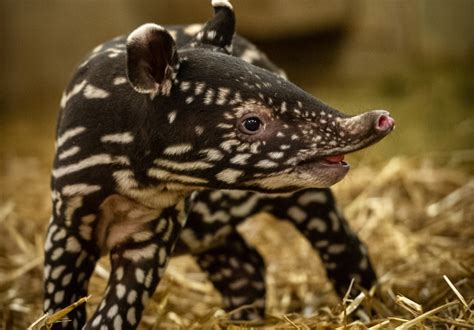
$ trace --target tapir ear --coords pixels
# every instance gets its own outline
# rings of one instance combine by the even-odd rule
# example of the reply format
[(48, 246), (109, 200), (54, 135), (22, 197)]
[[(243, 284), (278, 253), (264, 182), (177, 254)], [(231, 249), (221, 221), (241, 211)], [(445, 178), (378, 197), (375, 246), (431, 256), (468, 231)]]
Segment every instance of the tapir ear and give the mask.
[[(129, 82), (136, 91), (147, 94), (156, 94), (164, 83), (175, 78), (179, 65), (179, 60), (175, 43), (171, 35), (161, 26), (149, 23), (139, 27), (128, 36), (126, 44), (127, 52), (127, 64), (126, 69)], [(171, 86), (171, 81), (167, 84)]]
[(196, 37), (192, 40), (190, 45), (194, 47), (207, 46), (205, 45), (216, 47), (216, 50), (231, 54), (232, 52), (232, 44), (235, 31), (235, 22), (236, 24), (233, 8), (230, 2), (226, 0), (212, 0), (212, 5), (214, 9), (214, 17), (209, 21), (205, 25), (201, 31), (197, 33)]

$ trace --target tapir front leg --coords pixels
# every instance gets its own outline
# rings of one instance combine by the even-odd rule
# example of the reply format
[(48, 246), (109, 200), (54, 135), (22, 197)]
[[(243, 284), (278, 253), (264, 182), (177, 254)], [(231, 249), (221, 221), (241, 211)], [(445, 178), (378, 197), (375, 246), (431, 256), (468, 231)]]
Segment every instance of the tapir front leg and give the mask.
[(107, 227), (102, 230), (107, 233), (98, 239), (107, 247), (111, 248), (110, 255), (112, 269), (105, 295), (98, 308), (86, 325), (84, 329), (133, 329), (137, 327), (148, 299), (154, 292), (164, 272), (181, 229), (182, 225), (178, 220), (180, 211), (173, 207), (157, 211), (136, 204), (120, 197), (115, 197), (115, 202), (110, 204), (120, 205), (111, 213), (114, 215), (113, 224), (109, 222)]
[[(89, 280), (100, 254), (98, 247), (93, 239), (93, 227), (97, 221), (96, 213), (98, 205), (93, 201), (100, 200), (100, 193), (95, 192), (90, 194), (72, 194), (75, 189), (65, 189), (65, 195), (53, 190), (53, 214), (49, 226), (45, 244), (44, 291), (44, 303), (43, 308), (45, 313), (52, 314), (70, 305), (81, 298), (87, 296)], [(81, 305), (68, 314), (67, 320), (53, 325), (53, 329), (80, 329), (85, 322), (86, 318), (85, 306)]]
[[(53, 314), (55, 312), (72, 304), (80, 298), (88, 296), (87, 289), (89, 280), (95, 266), (98, 256), (97, 251), (93, 251), (88, 247), (81, 244), (78, 237), (70, 233), (67, 228), (52, 223), (49, 227), (48, 234), (48, 239), (50, 248), (45, 250), (44, 289), (44, 303), (43, 308), (45, 313)], [(68, 314), (68, 320), (55, 324), (52, 329), (60, 328), (65, 329), (79, 329), (81, 325), (85, 323), (86, 317), (85, 305), (80, 305)]]

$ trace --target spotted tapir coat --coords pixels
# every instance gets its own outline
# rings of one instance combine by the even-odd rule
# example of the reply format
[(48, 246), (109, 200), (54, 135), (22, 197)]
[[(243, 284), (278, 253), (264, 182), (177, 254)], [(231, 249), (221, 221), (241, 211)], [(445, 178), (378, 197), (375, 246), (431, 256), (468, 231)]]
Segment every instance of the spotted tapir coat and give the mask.
[(291, 221), (321, 255), (329, 276), (339, 294), (344, 292), (353, 277), (366, 288), (374, 282), (375, 276), (363, 245), (349, 228), (343, 216), (337, 209), (329, 187), (344, 177), (350, 167), (343, 160), (343, 155), (374, 143), (390, 132), (395, 124), (386, 111), (378, 110), (351, 117), (345, 115), (320, 102), (288, 81), (282, 72), (251, 44), (234, 34), (235, 18), (229, 1), (213, 0), (215, 15), (207, 24), (164, 28), (154, 24), (145, 24), (128, 35), (98, 46), (79, 67), (62, 98), (57, 130), (56, 153), (52, 175), (53, 212), (46, 239), (44, 279), (45, 289), (44, 312), (52, 313), (87, 295), (88, 281), (100, 255), (110, 255), (112, 269), (106, 292), (98, 308), (87, 322), (84, 306), (74, 309), (58, 327), (69, 328), (132, 329), (137, 327), (147, 300), (154, 292), (172, 254), (191, 253), (223, 296), (226, 310), (248, 304), (252, 307), (234, 316), (246, 319), (263, 318), (265, 305), (264, 263), (259, 253), (245, 242), (236, 230), (237, 224), (258, 212), (269, 212), (278, 218)]

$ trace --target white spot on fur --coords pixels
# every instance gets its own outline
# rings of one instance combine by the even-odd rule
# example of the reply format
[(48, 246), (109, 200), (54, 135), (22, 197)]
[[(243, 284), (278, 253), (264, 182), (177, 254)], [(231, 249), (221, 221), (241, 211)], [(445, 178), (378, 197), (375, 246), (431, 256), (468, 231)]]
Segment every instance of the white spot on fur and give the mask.
[(327, 252), (331, 254), (339, 254), (343, 252), (346, 248), (346, 246), (342, 244), (333, 244), (328, 247)]
[(177, 115), (177, 111), (173, 111), (168, 114), (168, 118), (169, 124), (172, 124), (175, 120)]
[(57, 148), (61, 147), (64, 143), (73, 137), (79, 134), (84, 132), (86, 129), (85, 127), (81, 126), (80, 126), (68, 130), (61, 135), (57, 140)]
[(208, 205), (202, 202), (198, 202), (193, 205), (192, 211), (198, 213), (202, 216), (203, 221), (206, 223), (212, 223), (217, 221), (225, 223), (230, 220), (230, 215), (226, 212), (222, 210), (219, 210), (212, 214), (208, 206)]
[(230, 140), (228, 140), (221, 143), (220, 146), (222, 149), (230, 153), (233, 146), (237, 146), (241, 144), (242, 143), (238, 140), (232, 139)]
[(64, 249), (60, 247), (58, 248), (56, 248), (53, 252), (51, 258), (54, 261), (58, 260), (63, 254), (64, 253)]
[[(169, 96), (171, 91), (172, 86), (172, 82), (170, 79), (166, 79), (162, 84), (160, 87), (161, 93), (161, 94), (165, 96)], [(154, 95), (150, 95), (152, 100), (153, 99), (156, 95), (152, 94)]]
[(216, 103), (218, 105), (224, 105), (227, 101), (227, 96), (229, 95), (230, 91), (230, 89), (226, 88), (219, 87), (218, 92)]
[(110, 93), (102, 89), (97, 87), (90, 84), (88, 84), (85, 88), (83, 94), (85, 98), (90, 99), (100, 99), (107, 98), (110, 94)]
[(65, 108), (65, 105), (66, 107), (68, 101), (74, 96), (78, 94), (84, 87), (87, 83), (86, 79), (85, 81), (84, 79), (83, 81), (75, 85), (74, 86), (71, 90), (71, 91), (67, 93), (63, 93), (60, 103), (61, 108)]
[(230, 209), (230, 214), (233, 216), (238, 217), (242, 217), (248, 215), (255, 206), (259, 200), (261, 195), (257, 194), (252, 194), (250, 198), (249, 198), (242, 204), (235, 206)]
[(99, 314), (93, 321), (91, 325), (93, 326), (91, 327), (96, 327), (100, 324), (102, 317), (103, 316)]
[(137, 292), (135, 290), (131, 290), (128, 294), (127, 297), (127, 303), (131, 305), (133, 305), (135, 303), (137, 296)]
[(63, 228), (60, 229), (60, 230), (55, 233), (53, 237), (53, 241), (57, 241), (61, 240), (66, 237), (66, 233), (67, 234), (65, 229)]
[(308, 229), (311, 230), (315, 229), (319, 232), (324, 232), (327, 230), (327, 226), (325, 222), (322, 219), (318, 218), (311, 218), (311, 219), (308, 224)]
[(145, 276), (145, 275), (144, 271), (141, 268), (137, 268), (135, 271), (135, 277), (138, 283), (143, 284)]
[(215, 94), (215, 92), (212, 88), (208, 88), (210, 89), (207, 89), (204, 97), (204, 104), (209, 105), (213, 103), (213, 99)]
[(325, 194), (322, 192), (309, 191), (301, 195), (298, 199), (298, 203), (304, 206), (314, 202), (321, 204), (325, 204), (327, 202), (327, 198)]
[(143, 248), (135, 249), (131, 249), (127, 250), (123, 253), (123, 257), (136, 262), (142, 259), (152, 259), (155, 255), (155, 254), (157, 247), (155, 244), (151, 244)]
[(216, 177), (219, 181), (222, 181), (231, 184), (236, 182), (237, 180), (244, 172), (240, 170), (230, 169), (225, 169), (217, 174)]
[(92, 227), (88, 225), (83, 224), (79, 226), (79, 235), (85, 240), (91, 240), (92, 236)]
[[(132, 307), (128, 309), (127, 314), (127, 319), (128, 323), (132, 326), (134, 326), (137, 322), (136, 316), (135, 309), (136, 308)], [(136, 299), (135, 297), (134, 302)], [(135, 295), (136, 297), (136, 292)]]
[(233, 282), (229, 284), (229, 288), (233, 290), (237, 290), (241, 289), (247, 285), (249, 281), (247, 278), (240, 278), (242, 279), (238, 279)]
[(332, 226), (332, 231), (335, 232), (339, 230), (340, 226), (340, 221), (335, 212), (331, 212), (330, 211), (329, 216), (331, 220)]
[[(175, 174), (171, 172), (161, 169), (153, 168), (148, 171), (148, 175), (151, 177), (154, 177), (161, 180), (170, 181), (168, 180), (175, 181), (179, 181), (185, 183), (203, 184), (209, 182), (205, 179), (199, 178), (183, 175)], [(172, 200), (172, 201), (174, 205), (174, 200)]]
[(188, 143), (183, 143), (185, 144), (180, 144), (172, 145), (166, 148), (163, 152), (166, 155), (181, 155), (186, 153), (192, 150), (193, 149), (192, 145)]
[(76, 154), (80, 151), (80, 147), (76, 146), (72, 147), (71, 148), (64, 151), (59, 154), (58, 157), (61, 160), (63, 160)]
[(62, 265), (63, 266), (58, 266), (52, 269), (51, 274), (51, 279), (55, 280), (58, 279), (66, 268), (66, 266)]
[(119, 76), (115, 78), (114, 77), (113, 84), (115, 85), (119, 85), (124, 84), (128, 81), (127, 80), (125, 77)]
[(79, 252), (81, 250), (81, 246), (79, 242), (75, 237), (71, 236), (67, 239), (66, 245), (66, 249), (68, 252), (75, 253)]
[(122, 133), (110, 134), (102, 136), (100, 140), (105, 143), (114, 143), (125, 144), (133, 142), (134, 138), (134, 136), (130, 133), (132, 132), (126, 132)]
[(195, 129), (195, 133), (199, 136), (203, 134), (204, 132), (204, 127), (200, 126), (196, 126)]
[(192, 170), (196, 170), (212, 168), (213, 166), (212, 164), (205, 162), (201, 161), (187, 162), (177, 162), (165, 159), (156, 159), (155, 161), (154, 159), (154, 164), (158, 165), (158, 166), (172, 169), (177, 170), (187, 171)]
[(217, 161), (221, 160), (224, 156), (224, 154), (220, 151), (218, 149), (214, 149), (210, 148), (212, 149), (206, 149), (199, 151), (200, 156), (201, 155), (205, 155), (206, 160), (211, 161)]
[(124, 269), (121, 265), (120, 268), (119, 266), (115, 272), (115, 276), (117, 281), (121, 281), (123, 277), (124, 273)]
[(116, 315), (113, 322), (114, 328), (115, 329), (122, 329), (123, 322), (122, 318), (119, 313), (118, 315)]
[[(132, 237), (133, 241), (138, 242), (142, 242), (147, 241), (151, 239), (153, 235), (152, 233), (148, 231), (143, 231), (145, 232), (138, 232), (133, 234)], [(132, 210), (129, 215), (129, 216), (133, 218), (134, 217), (130, 214), (134, 211)]]
[(128, 159), (124, 156), (113, 156), (106, 154), (97, 154), (99, 155), (94, 155), (82, 160), (77, 163), (53, 169), (52, 173), (53, 177), (57, 178), (66, 175), (91, 167), (99, 165), (112, 164), (123, 164), (128, 165), (129, 163)]
[(62, 302), (64, 298), (64, 293), (66, 293), (62, 290), (63, 291), (59, 291), (55, 293), (54, 297), (54, 301), (57, 305), (58, 304)]
[(270, 158), (275, 159), (281, 159), (284, 155), (284, 153), (282, 152), (269, 152), (268, 155)]
[(293, 206), (288, 209), (287, 214), (292, 218), (290, 219), (297, 221), (295, 222), (300, 223), (302, 222), (306, 219), (307, 215), (303, 210), (298, 207), (294, 206)]
[(278, 167), (278, 163), (275, 162), (270, 160), (265, 159), (256, 163), (254, 166), (260, 168), (273, 168)]
[[(76, 258), (75, 267), (78, 268), (79, 268), (87, 256), (87, 253), (84, 251), (82, 251), (79, 255), (77, 259)], [(78, 279), (79, 283), (81, 281), (79, 275)]]
[(65, 196), (86, 195), (93, 193), (100, 190), (102, 188), (101, 187), (97, 185), (79, 184), (74, 184), (72, 185), (68, 185), (64, 186), (62, 190), (62, 194)]
[(224, 129), (229, 129), (234, 127), (234, 125), (230, 124), (223, 123), (219, 123), (216, 127)]
[(245, 165), (247, 164), (247, 160), (253, 155), (251, 154), (246, 153), (242, 154), (238, 154), (231, 158), (230, 161), (232, 164)]
[(189, 90), (189, 89), (191, 85), (192, 84), (188, 81), (182, 81), (180, 84), (180, 90), (184, 92), (188, 90)]
[(254, 154), (259, 154), (260, 152), (259, 148), (262, 142), (261, 141), (257, 141), (250, 144), (250, 152)]
[(126, 292), (126, 289), (124, 285), (122, 284), (117, 284), (116, 289), (116, 294), (119, 299), (122, 299), (124, 296)]
[(167, 257), (166, 249), (163, 247), (161, 247), (158, 254), (159, 258), (159, 264), (162, 266), (166, 263)]
[(116, 316), (118, 312), (118, 306), (119, 305), (115, 304), (111, 307), (110, 308), (107, 313), (107, 317), (110, 319)]
[(196, 82), (194, 93), (196, 96), (202, 94), (204, 90), (206, 85), (204, 82), (198, 82), (197, 84)]

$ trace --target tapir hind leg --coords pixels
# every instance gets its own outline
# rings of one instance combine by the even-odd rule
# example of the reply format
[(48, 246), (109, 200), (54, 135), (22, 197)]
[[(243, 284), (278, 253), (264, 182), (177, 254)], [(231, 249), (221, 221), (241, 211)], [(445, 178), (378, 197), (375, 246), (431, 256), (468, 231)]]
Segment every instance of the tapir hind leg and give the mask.
[(341, 298), (346, 292), (353, 278), (356, 284), (368, 289), (376, 282), (376, 275), (369, 258), (365, 245), (350, 227), (342, 212), (338, 210), (334, 197), (330, 189), (308, 189), (296, 193), (276, 203), (270, 212), (280, 219), (287, 219), (293, 223), (297, 229), (301, 232), (320, 255), (328, 276)]
[[(292, 194), (283, 196), (246, 193), (238, 193), (231, 191), (205, 191), (197, 193), (194, 197), (194, 203), (190, 211), (186, 231), (191, 231), (202, 240), (211, 233), (217, 233), (224, 227), (234, 227), (243, 220), (261, 212), (267, 212), (279, 219), (290, 221), (305, 237), (316, 251), (320, 254), (328, 276), (340, 296), (344, 295), (352, 279), (356, 279), (356, 284), (368, 289), (376, 282), (376, 275), (372, 267), (364, 244), (351, 229), (343, 215), (338, 209), (330, 189), (307, 189)], [(222, 276), (220, 269), (225, 269), (229, 265), (214, 260), (213, 255), (231, 253), (233, 240), (226, 237), (226, 243), (201, 254), (201, 258), (209, 258), (211, 270), (219, 280)], [(214, 285), (222, 287), (222, 295), (233, 294), (225, 286), (228, 282), (224, 280)], [(241, 300), (251, 301), (249, 297)], [(239, 307), (233, 303), (232, 308)], [(237, 237), (236, 242), (243, 239)], [(264, 274), (263, 268), (259, 273)], [(250, 289), (249, 294), (254, 294)]]
[(224, 307), (227, 312), (243, 306), (248, 305), (248, 308), (244, 308), (231, 314), (232, 319), (256, 320), (264, 318), (265, 308), (265, 295), (266, 291), (264, 275), (265, 271), (265, 267), (263, 259), (259, 253), (245, 242), (238, 232), (235, 231), (225, 239), (225, 243), (195, 255), (195, 257), (200, 267), (209, 274), (209, 278), (217, 290), (223, 295)]

